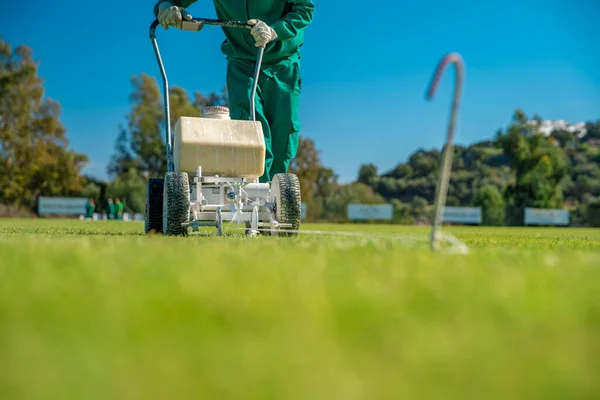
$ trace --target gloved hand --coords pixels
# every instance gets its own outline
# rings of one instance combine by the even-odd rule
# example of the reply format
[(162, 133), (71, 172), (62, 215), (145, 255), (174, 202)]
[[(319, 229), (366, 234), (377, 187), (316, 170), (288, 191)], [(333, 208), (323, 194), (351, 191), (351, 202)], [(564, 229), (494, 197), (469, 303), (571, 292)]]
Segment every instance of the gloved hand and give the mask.
[(256, 19), (248, 20), (248, 24), (253, 26), (250, 33), (252, 34), (256, 42), (255, 47), (264, 47), (268, 43), (272, 41), (277, 39), (277, 34), (272, 28), (262, 21)]
[(190, 20), (193, 18), (184, 8), (173, 5), (171, 2), (166, 1), (159, 4), (157, 18), (160, 24), (167, 30), (169, 26), (180, 27), (183, 19)]

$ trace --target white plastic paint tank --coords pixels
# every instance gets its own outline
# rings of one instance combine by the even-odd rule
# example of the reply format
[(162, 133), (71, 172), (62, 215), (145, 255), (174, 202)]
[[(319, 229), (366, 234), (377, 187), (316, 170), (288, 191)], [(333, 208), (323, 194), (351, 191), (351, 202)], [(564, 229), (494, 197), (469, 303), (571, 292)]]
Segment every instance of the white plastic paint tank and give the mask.
[(176, 123), (174, 131), (173, 156), (174, 167), (176, 172), (188, 172), (191, 176), (195, 174), (197, 166), (201, 166), (203, 176), (242, 177), (252, 181), (264, 174), (265, 146), (261, 122), (248, 120), (231, 120), (228, 107), (206, 107), (203, 118), (191, 117), (180, 117)]

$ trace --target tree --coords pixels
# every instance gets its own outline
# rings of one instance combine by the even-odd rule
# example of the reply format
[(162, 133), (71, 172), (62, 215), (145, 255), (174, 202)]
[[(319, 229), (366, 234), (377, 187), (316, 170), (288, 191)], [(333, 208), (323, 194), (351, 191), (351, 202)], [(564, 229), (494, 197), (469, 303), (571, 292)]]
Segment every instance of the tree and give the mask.
[(587, 141), (591, 139), (600, 139), (600, 120), (599, 120), (595, 122), (589, 121), (585, 124), (586, 130), (586, 134), (582, 140)]
[(500, 226), (504, 224), (505, 212), (505, 205), (503, 197), (500, 191), (495, 186), (487, 185), (480, 188), (474, 198), (473, 205), (482, 208), (482, 221), (483, 225), (494, 226)]
[(207, 97), (202, 94), (198, 92), (195, 93), (194, 98), (193, 105), (200, 110), (203, 110), (204, 107), (209, 106), (215, 105), (228, 106), (229, 102), (227, 89), (226, 87), (221, 90), (220, 94), (214, 92), (210, 93)]
[(587, 212), (587, 221), (590, 226), (595, 227), (600, 227), (600, 200), (598, 200), (588, 205)]
[(411, 211), (410, 212), (410, 216), (414, 218), (416, 222), (423, 223), (429, 223), (429, 216), (427, 211), (428, 203), (426, 199), (419, 196), (415, 196), (412, 200), (410, 204)]
[(299, 140), (299, 145), (296, 157), (291, 162), (288, 172), (295, 174), (299, 177), (302, 196), (302, 200), (307, 206), (307, 219), (310, 221), (332, 218), (333, 214), (327, 209), (332, 205), (331, 201), (338, 187), (337, 176), (332, 169), (326, 167), (322, 164), (319, 153), (313, 140), (301, 136)]
[(131, 169), (135, 169), (147, 177), (163, 175), (166, 171), (165, 139), (161, 134), (161, 123), (164, 123), (164, 113), (162, 107), (159, 88), (155, 80), (145, 73), (138, 77), (134, 76), (131, 81), (135, 91), (129, 96), (132, 103), (132, 109), (127, 117), (128, 123), (128, 130), (122, 127), (115, 146), (116, 153), (113, 157), (108, 168), (109, 174), (115, 177), (126, 173)]
[(65, 129), (60, 120), (60, 104), (45, 96), (42, 81), (38, 74), (38, 67), (33, 58), (32, 50), (26, 46), (22, 45), (13, 50), (11, 46), (0, 38), (0, 203), (25, 206), (34, 209), (38, 196), (67, 196), (76, 194), (83, 189), (83, 180), (81, 171), (88, 159), (85, 155), (69, 150)]
[(339, 222), (347, 220), (347, 208), (350, 203), (367, 204), (382, 204), (386, 201), (380, 196), (369, 186), (359, 182), (348, 184), (336, 185), (328, 196), (319, 196), (315, 198), (317, 208), (318, 212), (317, 217), (320, 219)]
[(446, 205), (449, 206), (460, 206), (460, 202), (457, 197), (451, 195), (446, 198)]
[[(163, 101), (160, 89), (155, 79), (145, 74), (132, 77), (131, 81), (134, 90), (130, 96), (132, 108), (127, 117), (127, 127), (119, 127), (120, 131), (115, 144), (115, 152), (109, 165), (108, 172), (113, 177), (127, 174), (129, 170), (136, 169), (143, 178), (164, 175), (167, 169), (166, 150), (166, 141), (164, 128), (165, 118)], [(213, 93), (206, 97), (196, 92), (193, 104), (183, 88), (172, 86), (169, 92), (170, 112), (170, 122), (172, 130), (180, 116), (201, 117), (201, 107), (209, 105), (222, 105), (227, 96)]]
[(436, 150), (426, 151), (421, 149), (412, 154), (409, 159), (408, 163), (411, 167), (415, 176), (420, 177), (426, 177), (437, 172), (439, 168), (441, 157), (441, 153)]
[(101, 202), (104, 189), (105, 191), (105, 186), (99, 184), (96, 180), (85, 177), (85, 182), (83, 187), (80, 193), (82, 197), (89, 198), (93, 198), (98, 206)]
[[(515, 181), (508, 185), (505, 194), (508, 203), (514, 212), (510, 215), (521, 215), (520, 210), (526, 207), (549, 208), (561, 207), (563, 202), (563, 195), (561, 182), (569, 173), (569, 162), (561, 147), (554, 145), (552, 141), (543, 135), (538, 133), (536, 129), (537, 124), (532, 124), (521, 110), (516, 110), (513, 116), (513, 123), (508, 127), (508, 132), (500, 138), (501, 145), (508, 158)], [(518, 224), (522, 222), (519, 218), (511, 222)]]
[(564, 130), (556, 130), (551, 133), (550, 137), (555, 140), (558, 145), (563, 148), (574, 146), (577, 141), (577, 136), (571, 132)]
[(136, 213), (145, 213), (146, 181), (137, 171), (133, 169), (115, 178), (107, 188), (107, 196), (110, 198), (119, 198), (127, 207), (129, 209)]
[(300, 184), (303, 202), (310, 203), (317, 195), (325, 196), (331, 192), (330, 186), (334, 184), (337, 178), (331, 169), (324, 167), (320, 159), (320, 155), (313, 140), (301, 136), (299, 139), (299, 144), (296, 157), (290, 163), (289, 172), (298, 176)]
[[(388, 177), (396, 179), (400, 179), (409, 178), (413, 173), (413, 171), (409, 164), (399, 163), (394, 169), (384, 174), (382, 174), (382, 177)], [(376, 169), (375, 172), (376, 174)], [(359, 179), (360, 181), (360, 176)]]
[(373, 183), (373, 179), (377, 177), (377, 167), (373, 164), (369, 163), (371, 164), (362, 165), (360, 166), (358, 176), (358, 182), (360, 182), (368, 185), (372, 185)]
[(400, 224), (410, 225), (414, 224), (414, 219), (411, 215), (411, 208), (409, 204), (402, 203), (399, 199), (392, 199), (391, 203), (393, 207), (393, 223)]

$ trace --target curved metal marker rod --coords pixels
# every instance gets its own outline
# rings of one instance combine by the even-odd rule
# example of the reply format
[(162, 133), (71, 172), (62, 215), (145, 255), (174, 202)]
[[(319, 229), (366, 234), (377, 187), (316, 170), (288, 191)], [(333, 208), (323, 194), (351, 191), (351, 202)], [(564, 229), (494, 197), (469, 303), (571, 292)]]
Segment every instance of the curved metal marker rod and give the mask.
[[(163, 82), (163, 91), (166, 132), (167, 160), (167, 167), (169, 172), (174, 171), (172, 156), (172, 138), (170, 122), (169, 86), (166, 73), (156, 38), (156, 29), (160, 24), (158, 20), (152, 22), (149, 31), (149, 35), (153, 45), (156, 57), (160, 70)], [(204, 25), (210, 25), (231, 28), (237, 28), (250, 29), (253, 27), (245, 22), (208, 19), (193, 18), (188, 21), (184, 20), (179, 28), (186, 31), (200, 31)], [(250, 111), (252, 120), (255, 121), (255, 98), (257, 87), (258, 78), (260, 73), (263, 55), (264, 51), (264, 47), (259, 48), (253, 81), (252, 92), (250, 100)]]
[(437, 68), (434, 76), (430, 84), (426, 97), (427, 100), (431, 101), (435, 93), (441, 77), (448, 64), (453, 63), (456, 69), (456, 77), (455, 81), (453, 102), (452, 102), (450, 119), (448, 127), (447, 139), (439, 176), (436, 189), (434, 208), (435, 208), (431, 234), (431, 249), (436, 250), (439, 248), (440, 228), (442, 221), (442, 211), (445, 206), (453, 157), (453, 139), (457, 113), (459, 106), (459, 102), (464, 72), (464, 63), (461, 56), (457, 53), (450, 53), (442, 59)]

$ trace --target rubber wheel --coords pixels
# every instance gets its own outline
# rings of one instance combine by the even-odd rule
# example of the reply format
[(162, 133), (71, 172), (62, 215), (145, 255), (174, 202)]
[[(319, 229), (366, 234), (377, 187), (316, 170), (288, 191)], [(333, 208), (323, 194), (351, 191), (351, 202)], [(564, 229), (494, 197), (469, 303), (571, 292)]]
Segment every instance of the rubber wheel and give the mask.
[(287, 229), (296, 231), (300, 229), (301, 215), (301, 194), (299, 178), (296, 175), (288, 173), (283, 173), (274, 175), (271, 184), (271, 194), (274, 205), (274, 209), (275, 219), (280, 223), (291, 224), (291, 228), (281, 228), (275, 235), (286, 236), (297, 236), (298, 232), (286, 232)]
[(148, 234), (152, 232), (157, 233), (163, 233), (163, 193), (164, 179), (160, 178), (150, 178), (147, 183), (146, 192), (145, 219), (145, 233)]
[(163, 231), (164, 235), (173, 236), (187, 236), (189, 227), (181, 226), (182, 223), (189, 221), (190, 196), (188, 174), (186, 173), (168, 172), (165, 177), (163, 199)]

